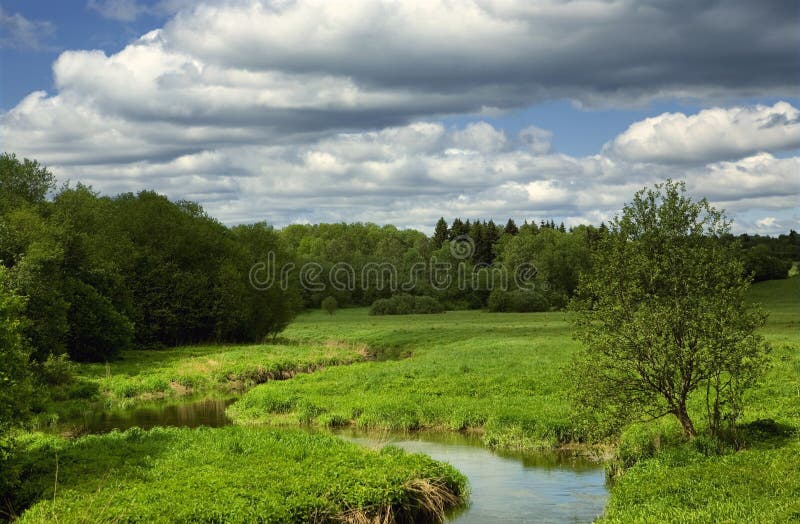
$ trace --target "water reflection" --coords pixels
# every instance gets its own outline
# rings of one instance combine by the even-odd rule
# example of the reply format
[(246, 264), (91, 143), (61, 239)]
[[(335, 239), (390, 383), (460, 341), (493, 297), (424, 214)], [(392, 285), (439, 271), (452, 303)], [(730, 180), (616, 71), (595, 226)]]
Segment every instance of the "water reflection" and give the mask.
[(181, 427), (193, 428), (202, 426), (213, 427), (220, 427), (232, 423), (225, 413), (225, 408), (237, 399), (234, 398), (205, 398), (198, 400), (186, 401), (170, 404), (163, 401), (127, 409), (104, 410), (100, 409), (83, 413), (81, 417), (68, 421), (65, 425), (76, 433), (105, 433), (117, 429), (122, 431), (135, 426), (146, 429), (158, 426)]
[(469, 506), (452, 514), (450, 520), (462, 524), (495, 522), (512, 523), (536, 523), (591, 522), (602, 513), (607, 495), (604, 471), (601, 465), (580, 458), (553, 453), (531, 454), (496, 453), (484, 448), (479, 439), (457, 434), (387, 434), (379, 436), (344, 431), (340, 436), (367, 446), (374, 447), (389, 443), (411, 452), (425, 453), (435, 459), (450, 463), (469, 478), (471, 493)]
[[(576, 457), (553, 453), (522, 454), (493, 452), (484, 447), (479, 438), (456, 433), (367, 433), (352, 431), (337, 431), (337, 435), (365, 446), (377, 448), (386, 444), (392, 444), (411, 452), (423, 453), (437, 460), (448, 462), (468, 477), (471, 491), (470, 505), (450, 515), (450, 520), (462, 524), (498, 522), (509, 523), (576, 523), (591, 522), (602, 513), (607, 495), (604, 472), (601, 465)], [(136, 426), (147, 429), (157, 426), (192, 427), (220, 427), (231, 423), (224, 411), (236, 398), (205, 398), (172, 403), (160, 402), (128, 409), (109, 410), (99, 409), (70, 421), (60, 428), (76, 434), (109, 432), (114, 429), (123, 430)]]

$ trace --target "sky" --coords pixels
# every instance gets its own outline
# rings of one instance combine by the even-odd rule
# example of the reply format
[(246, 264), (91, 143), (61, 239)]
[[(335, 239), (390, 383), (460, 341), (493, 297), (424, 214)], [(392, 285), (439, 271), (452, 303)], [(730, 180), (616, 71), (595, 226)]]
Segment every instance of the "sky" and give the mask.
[(706, 197), (734, 220), (734, 231), (775, 235), (800, 227), (800, 5), (796, 1), (704, 0), (453, 0), (332, 2), (328, 0), (111, 0), (7, 1), (0, 8), (0, 143), (3, 151), (42, 161), (61, 181), (82, 182), (107, 195), (152, 188), (172, 198), (200, 201), (209, 214), (228, 224), (266, 221), (272, 224), (367, 221), (431, 231), (439, 216), (517, 221), (551, 219), (571, 225), (609, 221), (638, 190), (667, 179), (684, 180), (692, 197)]

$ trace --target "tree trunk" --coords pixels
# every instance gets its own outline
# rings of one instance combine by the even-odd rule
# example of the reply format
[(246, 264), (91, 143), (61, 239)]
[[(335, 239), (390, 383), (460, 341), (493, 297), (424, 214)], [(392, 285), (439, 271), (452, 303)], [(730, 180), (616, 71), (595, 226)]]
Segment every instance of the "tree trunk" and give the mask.
[(677, 417), (681, 424), (684, 432), (684, 436), (691, 439), (696, 436), (696, 431), (690, 417), (688, 413), (685, 405), (679, 405), (674, 412), (675, 416)]

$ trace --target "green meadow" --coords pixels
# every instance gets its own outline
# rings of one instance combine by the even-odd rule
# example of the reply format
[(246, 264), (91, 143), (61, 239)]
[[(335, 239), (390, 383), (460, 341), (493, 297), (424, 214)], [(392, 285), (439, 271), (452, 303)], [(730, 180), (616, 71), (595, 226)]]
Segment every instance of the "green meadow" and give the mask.
[(79, 364), (79, 381), (96, 384), (99, 397), (111, 403), (137, 403), (154, 397), (251, 387), (227, 411), (237, 425), (218, 429), (139, 429), (73, 439), (31, 433), (23, 439), (27, 450), (18, 467), (24, 480), (18, 489), (20, 501), (33, 506), (22, 514), (22, 522), (137, 521), (348, 521), (392, 515), (399, 521), (426, 515), (441, 515), (444, 508), (462, 503), (468, 493), (464, 477), (447, 465), (389, 447), (380, 452), (364, 449), (325, 434), (325, 428), (350, 426), (366, 430), (445, 430), (479, 434), (486, 446), (533, 451), (560, 447), (604, 461), (613, 480), (604, 522), (787, 522), (800, 517), (800, 278), (754, 284), (750, 299), (763, 304), (771, 316), (762, 332), (773, 347), (770, 370), (759, 386), (751, 391), (735, 445), (723, 446), (704, 436), (685, 442), (677, 424), (669, 418), (614, 428), (575, 412), (566, 372), (578, 347), (565, 312), (523, 314), (452, 310), (442, 314), (376, 317), (364, 309), (340, 309), (334, 316), (315, 311), (299, 316), (274, 345), (181, 348), (161, 351), (138, 351), (108, 365)]
[[(771, 369), (758, 387), (750, 391), (737, 449), (722, 448), (702, 437), (686, 443), (672, 418), (625, 427), (620, 433), (603, 431), (574, 412), (564, 371), (577, 348), (564, 313), (494, 314), (475, 312), (448, 312), (444, 315), (374, 318), (359, 310), (342, 311), (332, 318), (315, 312), (301, 317), (287, 331), (286, 336), (309, 342), (334, 338), (353, 343), (360, 341), (397, 356), (398, 360), (367, 362), (325, 370), (285, 382), (270, 382), (252, 389), (228, 409), (231, 416), (240, 424), (307, 424), (321, 426), (352, 425), (367, 429), (442, 429), (481, 432), (486, 445), (528, 449), (559, 446), (590, 452), (592, 445), (605, 444), (615, 448), (608, 469), (616, 475), (606, 516), (610, 522), (701, 522), (730, 520), (734, 522), (776, 522), (800, 519), (800, 295), (800, 278), (754, 284), (750, 299), (763, 305), (771, 316), (762, 332), (773, 348)], [(698, 414), (704, 407), (697, 398), (692, 407)]]
[(440, 519), (444, 508), (459, 504), (466, 493), (465, 478), (451, 467), (419, 454), (408, 454), (390, 446), (374, 452), (331, 436), (295, 431), (260, 430), (232, 426), (215, 429), (155, 428), (147, 432), (137, 428), (100, 436), (93, 435), (74, 440), (39, 435), (30, 437), (24, 463), (20, 465), (27, 480), (19, 496), (38, 501), (20, 517), (19, 522), (328, 522), (362, 522), (392, 517), (400, 522)]

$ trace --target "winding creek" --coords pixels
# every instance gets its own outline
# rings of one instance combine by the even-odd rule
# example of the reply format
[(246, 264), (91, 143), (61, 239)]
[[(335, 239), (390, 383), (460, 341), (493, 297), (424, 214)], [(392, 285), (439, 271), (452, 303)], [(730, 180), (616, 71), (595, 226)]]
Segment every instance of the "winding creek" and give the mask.
[[(551, 453), (534, 454), (500, 453), (485, 448), (478, 438), (455, 433), (363, 433), (352, 431), (335, 432), (340, 437), (368, 447), (376, 447), (390, 443), (411, 452), (425, 453), (435, 459), (450, 463), (469, 478), (471, 493), (469, 506), (453, 513), (448, 520), (462, 524), (493, 522), (515, 523), (534, 522), (540, 523), (591, 522), (602, 512), (608, 493), (602, 466), (584, 459)], [(157, 426), (196, 427), (203, 426), (220, 427), (231, 423), (224, 411), (236, 399), (206, 398), (178, 403), (155, 403), (123, 410), (98, 410), (66, 423), (60, 428), (85, 433), (103, 433), (116, 429), (123, 430), (135, 426), (146, 429)]]

